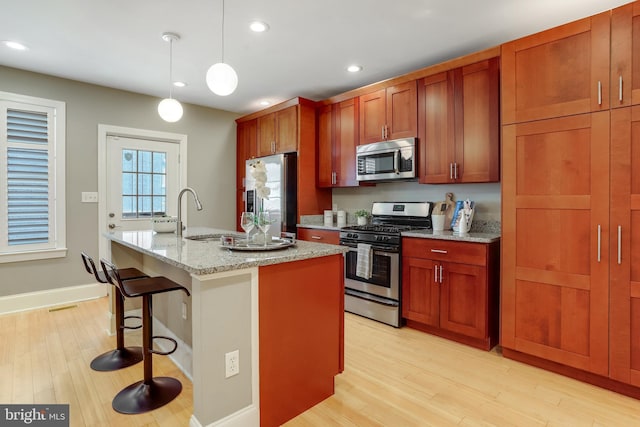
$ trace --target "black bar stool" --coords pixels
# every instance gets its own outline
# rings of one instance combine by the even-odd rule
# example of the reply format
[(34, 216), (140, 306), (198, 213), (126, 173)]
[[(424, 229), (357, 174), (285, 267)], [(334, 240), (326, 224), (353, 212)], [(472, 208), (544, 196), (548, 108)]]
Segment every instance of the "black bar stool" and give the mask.
[[(117, 342), (116, 349), (107, 352), (94, 358), (90, 364), (91, 368), (97, 371), (113, 371), (131, 366), (143, 360), (142, 348), (138, 346), (132, 347), (125, 347), (124, 342), (124, 329), (139, 329), (143, 325), (131, 326), (126, 326), (125, 321), (132, 318), (141, 319), (141, 316), (124, 316), (124, 298), (117, 286), (113, 286), (115, 293), (115, 311), (117, 327), (116, 334), (116, 338)], [(81, 255), (86, 271), (94, 276), (97, 281), (105, 284), (109, 283), (104, 272), (98, 270), (92, 258), (82, 251)], [(139, 270), (134, 268), (119, 269), (119, 273), (122, 280), (127, 280), (139, 278), (149, 277)]]
[[(119, 271), (114, 265), (101, 258), (100, 262), (108, 280), (113, 284), (118, 287), (125, 297), (143, 297), (142, 305), (144, 373), (144, 379), (128, 386), (119, 392), (112, 401), (112, 408), (118, 412), (128, 414), (139, 414), (156, 409), (168, 403), (180, 394), (182, 386), (179, 380), (169, 377), (153, 377), (152, 354), (169, 355), (176, 351), (178, 343), (174, 339), (162, 336), (153, 336), (152, 323), (152, 295), (160, 293), (181, 290), (190, 295), (188, 289), (165, 277), (149, 277), (124, 281), (120, 276)], [(162, 352), (153, 349), (153, 340), (158, 338), (173, 341), (174, 347), (170, 351)]]

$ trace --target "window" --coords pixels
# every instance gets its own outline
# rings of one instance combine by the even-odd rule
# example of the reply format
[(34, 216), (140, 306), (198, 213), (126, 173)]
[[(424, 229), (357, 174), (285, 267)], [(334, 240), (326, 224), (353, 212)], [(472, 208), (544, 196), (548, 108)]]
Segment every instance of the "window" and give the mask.
[(0, 92), (0, 231), (0, 262), (9, 262), (66, 256), (65, 214), (65, 104), (62, 102)]
[(122, 219), (141, 218), (151, 218), (154, 214), (166, 214), (166, 179), (167, 171), (166, 167), (167, 157), (166, 152), (160, 152), (129, 149), (122, 149)]

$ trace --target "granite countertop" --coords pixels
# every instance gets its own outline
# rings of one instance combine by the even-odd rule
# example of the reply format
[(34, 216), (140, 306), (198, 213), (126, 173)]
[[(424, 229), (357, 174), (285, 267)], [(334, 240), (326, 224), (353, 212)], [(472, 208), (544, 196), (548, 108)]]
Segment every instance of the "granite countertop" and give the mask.
[(463, 242), (490, 243), (500, 239), (500, 234), (495, 233), (477, 232), (471, 232), (462, 236), (450, 230), (448, 231), (443, 231), (435, 232), (431, 230), (418, 230), (414, 231), (401, 232), (402, 237), (408, 237), (432, 239), (458, 241)]
[(174, 233), (157, 233), (151, 230), (125, 231), (106, 232), (104, 236), (113, 241), (153, 257), (194, 274), (200, 275), (288, 262), (339, 254), (347, 251), (348, 247), (319, 243), (297, 240), (294, 246), (283, 249), (267, 251), (234, 251), (224, 247), (218, 239), (211, 241), (199, 241), (187, 239), (186, 237), (219, 234), (231, 235), (241, 237), (243, 233), (226, 230), (202, 227), (190, 227), (185, 232), (182, 238), (178, 238)]

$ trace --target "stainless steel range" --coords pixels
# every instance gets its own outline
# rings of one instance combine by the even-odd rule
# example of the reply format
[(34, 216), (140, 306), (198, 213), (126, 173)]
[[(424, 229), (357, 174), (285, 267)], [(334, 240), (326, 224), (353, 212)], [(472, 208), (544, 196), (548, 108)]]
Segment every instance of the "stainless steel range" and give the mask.
[(432, 202), (374, 202), (372, 208), (372, 225), (344, 227), (340, 233), (340, 244), (351, 248), (345, 255), (345, 310), (366, 317), (397, 327), (401, 326), (401, 233), (405, 231), (431, 228), (431, 218)]

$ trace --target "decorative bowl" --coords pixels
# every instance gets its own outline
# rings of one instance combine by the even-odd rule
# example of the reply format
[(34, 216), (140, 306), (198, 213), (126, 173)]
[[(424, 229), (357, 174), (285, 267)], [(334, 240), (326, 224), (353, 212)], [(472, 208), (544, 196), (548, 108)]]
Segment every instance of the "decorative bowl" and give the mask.
[(170, 233), (176, 231), (177, 218), (168, 216), (166, 217), (154, 217), (152, 220), (152, 227), (154, 232), (161, 233)]

